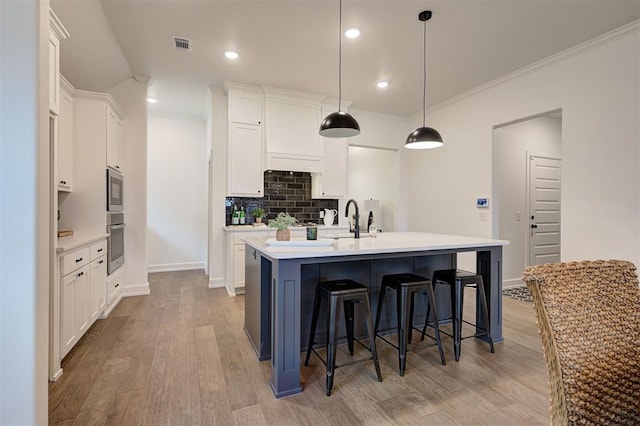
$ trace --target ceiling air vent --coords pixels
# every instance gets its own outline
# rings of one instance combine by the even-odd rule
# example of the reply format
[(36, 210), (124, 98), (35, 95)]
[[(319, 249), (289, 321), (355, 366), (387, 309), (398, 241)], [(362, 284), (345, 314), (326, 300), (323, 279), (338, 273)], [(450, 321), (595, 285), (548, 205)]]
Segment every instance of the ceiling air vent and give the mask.
[(173, 45), (176, 50), (179, 50), (192, 51), (192, 41), (189, 39), (182, 37), (176, 36), (172, 37), (173, 41)]

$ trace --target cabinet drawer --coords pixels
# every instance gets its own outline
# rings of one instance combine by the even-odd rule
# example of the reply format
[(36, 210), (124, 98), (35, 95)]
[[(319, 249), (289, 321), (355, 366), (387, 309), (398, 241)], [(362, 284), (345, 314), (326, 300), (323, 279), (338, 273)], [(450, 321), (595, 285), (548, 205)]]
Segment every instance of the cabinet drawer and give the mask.
[(122, 290), (123, 286), (123, 275), (120, 270), (112, 274), (107, 277), (107, 304), (112, 305), (118, 298)]
[(106, 255), (107, 251), (107, 240), (103, 240), (98, 242), (91, 245), (91, 260), (95, 260), (101, 256)]
[(62, 266), (61, 275), (64, 276), (84, 266), (89, 263), (90, 259), (91, 251), (90, 247), (86, 247), (67, 254), (62, 257), (61, 268)]

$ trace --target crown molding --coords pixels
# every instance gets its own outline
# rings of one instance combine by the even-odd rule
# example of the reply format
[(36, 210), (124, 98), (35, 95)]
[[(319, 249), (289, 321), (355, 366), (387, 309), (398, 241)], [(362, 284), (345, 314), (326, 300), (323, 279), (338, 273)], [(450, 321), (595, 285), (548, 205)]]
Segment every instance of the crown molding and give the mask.
[(510, 73), (506, 74), (486, 83), (452, 97), (438, 103), (427, 109), (427, 112), (438, 110), (463, 99), (502, 83), (526, 74), (538, 69), (558, 62), (568, 57), (600, 45), (635, 31), (640, 31), (640, 20), (635, 21), (562, 51)]

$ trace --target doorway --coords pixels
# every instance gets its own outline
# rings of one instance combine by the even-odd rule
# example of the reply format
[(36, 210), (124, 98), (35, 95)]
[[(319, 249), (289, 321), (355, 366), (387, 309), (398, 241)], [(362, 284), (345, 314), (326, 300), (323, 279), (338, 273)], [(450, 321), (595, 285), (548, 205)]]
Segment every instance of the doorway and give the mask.
[[(523, 285), (521, 275), (524, 268), (531, 264), (560, 260), (560, 169), (562, 126), (562, 112), (558, 110), (495, 127), (493, 131), (492, 172), (492, 185), (493, 209), (492, 213), (493, 237), (510, 241), (503, 249), (503, 287), (514, 287)], [(546, 189), (535, 190), (536, 183), (542, 188), (550, 182), (557, 186), (557, 194), (558, 202), (551, 214), (541, 207), (547, 206), (545, 199), (553, 192)], [(531, 167), (532, 157), (540, 166)], [(558, 245), (549, 241), (550, 234)], [(545, 166), (554, 163), (557, 167)], [(530, 190), (530, 185), (534, 185), (534, 191)], [(531, 214), (529, 208), (534, 210)]]

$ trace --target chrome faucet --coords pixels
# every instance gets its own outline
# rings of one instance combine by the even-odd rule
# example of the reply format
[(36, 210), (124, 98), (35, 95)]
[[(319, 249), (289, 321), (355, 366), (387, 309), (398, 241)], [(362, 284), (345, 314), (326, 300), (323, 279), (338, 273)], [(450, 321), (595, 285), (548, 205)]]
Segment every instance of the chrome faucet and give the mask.
[(357, 202), (353, 199), (351, 199), (346, 203), (345, 215), (348, 219), (349, 217), (349, 206), (353, 203), (355, 207), (355, 219), (354, 230), (355, 234), (354, 238), (357, 239), (361, 238), (360, 237), (359, 226), (359, 210)]

